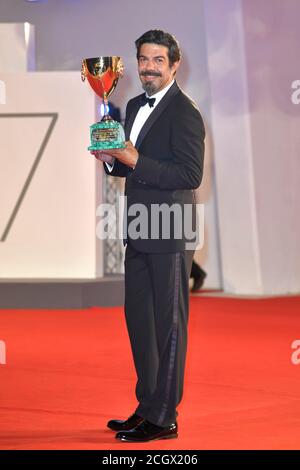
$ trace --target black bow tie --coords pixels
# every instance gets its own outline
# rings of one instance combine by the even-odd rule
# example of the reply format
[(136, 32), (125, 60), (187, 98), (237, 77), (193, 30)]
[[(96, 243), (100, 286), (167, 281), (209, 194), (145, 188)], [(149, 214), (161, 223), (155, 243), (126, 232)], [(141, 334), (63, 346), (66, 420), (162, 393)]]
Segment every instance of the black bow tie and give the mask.
[(153, 108), (156, 98), (150, 98), (146, 97), (146, 94), (143, 94), (140, 98), (140, 106), (142, 106), (146, 105), (147, 102), (151, 108), (152, 106)]

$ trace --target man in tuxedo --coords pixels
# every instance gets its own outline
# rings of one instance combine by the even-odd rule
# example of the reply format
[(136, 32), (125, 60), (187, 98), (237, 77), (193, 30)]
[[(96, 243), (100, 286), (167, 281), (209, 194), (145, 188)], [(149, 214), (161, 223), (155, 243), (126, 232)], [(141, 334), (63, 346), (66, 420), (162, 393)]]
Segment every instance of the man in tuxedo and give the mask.
[[(176, 438), (178, 434), (177, 407), (182, 398), (187, 339), (187, 330), (189, 303), (189, 279), (194, 251), (187, 243), (191, 240), (185, 225), (194, 226), (195, 204), (194, 190), (201, 184), (203, 168), (205, 130), (202, 118), (196, 105), (176, 84), (175, 75), (180, 63), (181, 52), (175, 37), (161, 30), (151, 30), (142, 35), (136, 42), (139, 76), (145, 93), (130, 100), (127, 105), (125, 122), (126, 148), (93, 152), (96, 157), (103, 161), (106, 173), (115, 176), (126, 177), (125, 194), (127, 198), (127, 223), (125, 265), (125, 316), (137, 375), (136, 394), (138, 405), (135, 411), (125, 420), (111, 420), (106, 425), (111, 429), (117, 431), (116, 438), (123, 441), (142, 442), (159, 439)], [(136, 208), (142, 205), (148, 217), (134, 223), (137, 219)], [(162, 209), (162, 219), (152, 217), (157, 208)], [(164, 209), (172, 210), (176, 205), (176, 211), (168, 218)], [(192, 209), (184, 219), (183, 212), (188, 205)], [(183, 224), (184, 231), (176, 230)], [(169, 229), (164, 230), (166, 221)]]

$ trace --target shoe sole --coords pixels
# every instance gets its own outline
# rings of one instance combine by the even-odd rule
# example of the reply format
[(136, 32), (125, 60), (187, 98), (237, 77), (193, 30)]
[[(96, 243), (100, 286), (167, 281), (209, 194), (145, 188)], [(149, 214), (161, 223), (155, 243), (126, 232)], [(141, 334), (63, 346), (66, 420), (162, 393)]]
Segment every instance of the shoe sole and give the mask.
[(122, 442), (135, 443), (143, 443), (148, 442), (165, 439), (174, 439), (178, 438), (178, 434), (170, 434), (172, 435), (168, 435), (151, 439), (147, 440), (139, 440), (119, 438), (116, 437), (116, 439), (122, 441)]
[(117, 433), (118, 432), (129, 431), (135, 428), (137, 426), (135, 426), (131, 428), (115, 429), (111, 428), (107, 426), (107, 427), (109, 430)]

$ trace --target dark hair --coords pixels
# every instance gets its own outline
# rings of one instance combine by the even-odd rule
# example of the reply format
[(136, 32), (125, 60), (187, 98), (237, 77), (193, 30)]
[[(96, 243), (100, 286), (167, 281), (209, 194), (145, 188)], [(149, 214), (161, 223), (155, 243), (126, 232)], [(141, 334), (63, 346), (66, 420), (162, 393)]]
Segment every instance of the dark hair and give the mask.
[(181, 57), (181, 53), (178, 41), (174, 36), (162, 30), (156, 29), (154, 30), (150, 30), (145, 33), (139, 38), (135, 42), (137, 50), (137, 59), (139, 59), (140, 49), (143, 44), (148, 43), (152, 43), (164, 46), (168, 48), (169, 65), (172, 66), (174, 62), (179, 61)]

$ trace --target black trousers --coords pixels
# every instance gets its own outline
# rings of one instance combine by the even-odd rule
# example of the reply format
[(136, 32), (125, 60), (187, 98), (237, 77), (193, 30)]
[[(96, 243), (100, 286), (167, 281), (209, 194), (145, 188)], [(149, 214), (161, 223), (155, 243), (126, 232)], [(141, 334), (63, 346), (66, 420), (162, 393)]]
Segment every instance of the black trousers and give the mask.
[(177, 412), (176, 408), (182, 398), (187, 342), (187, 328), (189, 308), (189, 280), (194, 252), (190, 251), (174, 253), (143, 253), (135, 250), (130, 243), (126, 246), (125, 263), (125, 316), (137, 375), (136, 396), (139, 404), (135, 412), (152, 423), (161, 426), (167, 426), (176, 421)]

